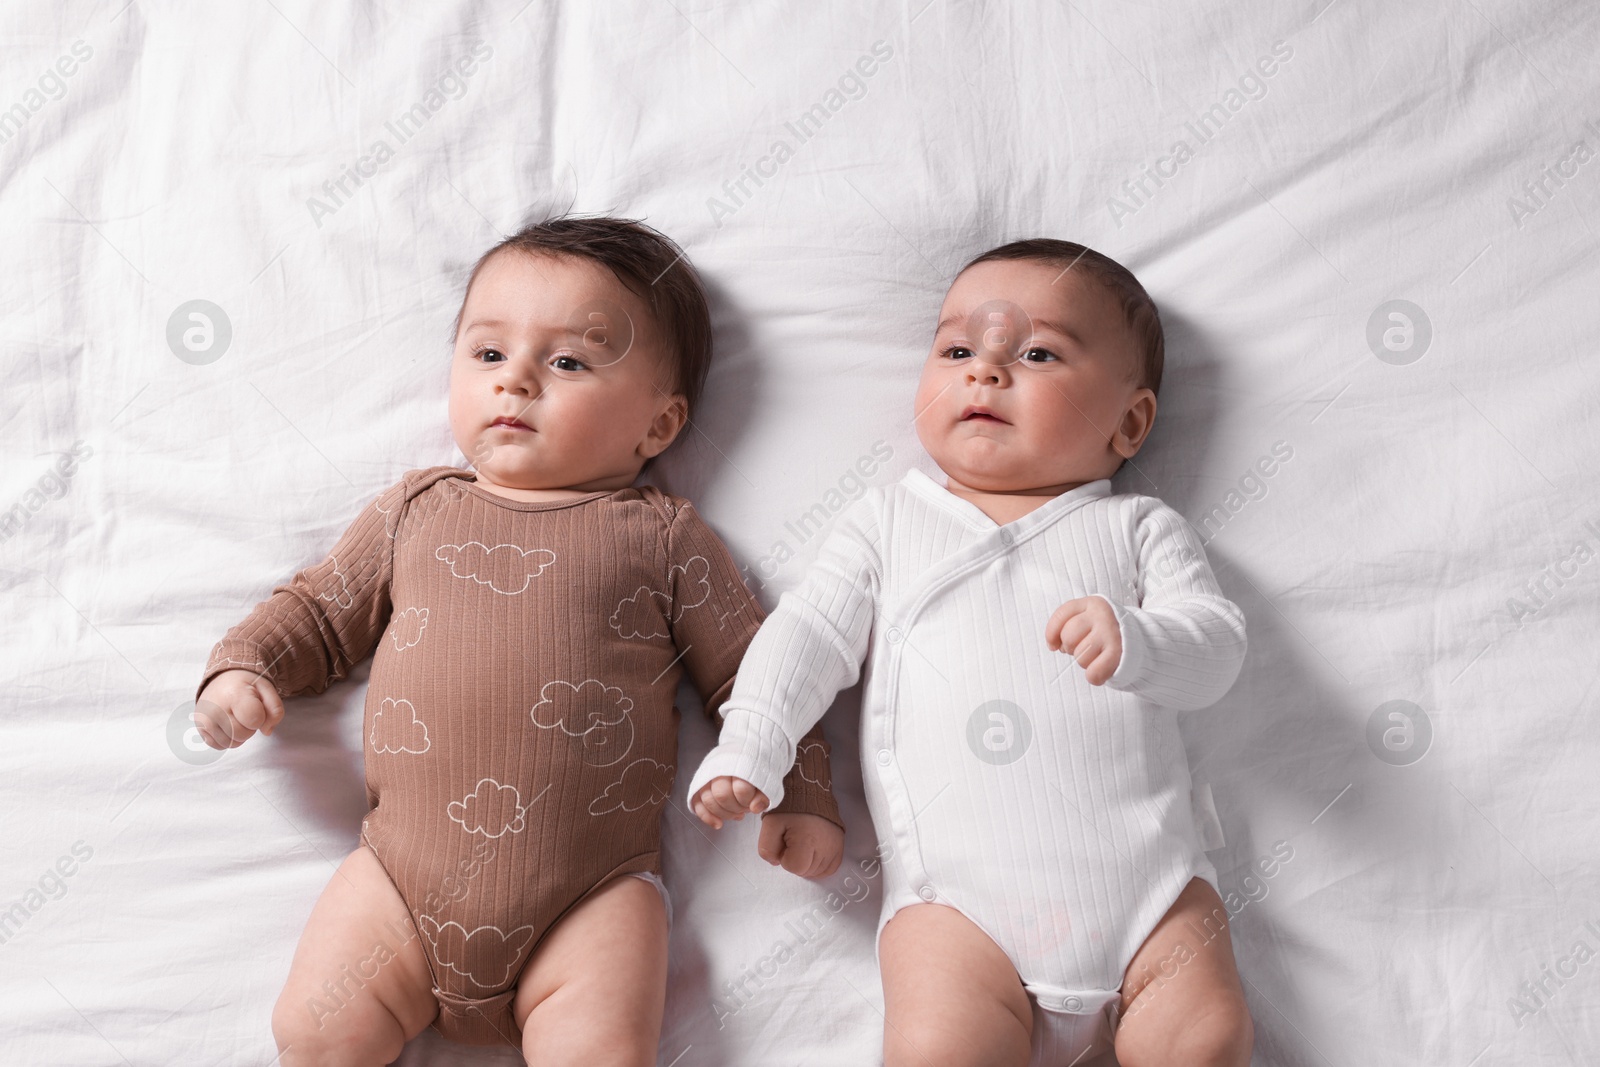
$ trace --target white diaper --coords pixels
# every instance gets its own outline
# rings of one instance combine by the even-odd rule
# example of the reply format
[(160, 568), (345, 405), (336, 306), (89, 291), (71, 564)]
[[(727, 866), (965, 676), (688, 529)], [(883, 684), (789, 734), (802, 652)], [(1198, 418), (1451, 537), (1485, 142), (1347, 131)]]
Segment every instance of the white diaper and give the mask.
[(666, 914), (669, 932), (671, 928), (673, 916), (673, 909), (671, 900), (663, 881), (660, 876), (652, 872), (630, 872), (632, 876), (646, 881), (656, 888), (662, 899)]

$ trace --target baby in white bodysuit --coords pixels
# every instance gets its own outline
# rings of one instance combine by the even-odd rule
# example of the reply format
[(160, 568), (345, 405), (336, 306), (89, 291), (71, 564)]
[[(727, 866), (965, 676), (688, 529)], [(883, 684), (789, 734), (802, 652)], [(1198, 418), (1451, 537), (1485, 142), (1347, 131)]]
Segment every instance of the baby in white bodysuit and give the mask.
[(783, 596), (748, 648), (727, 704), (720, 740), (689, 783), (690, 807), (712, 827), (777, 803), (798, 742), (842, 690), (864, 676), (861, 735), (864, 782), (882, 856), (885, 897), (876, 940), (885, 1000), (884, 1060), (887, 1065), (1080, 1065), (1114, 1048), (1120, 1065), (1248, 1065), (1254, 1036), (1212, 867), (1204, 854), (1176, 712), (1211, 705), (1233, 685), (1246, 650), (1242, 612), (1221, 594), (1195, 531), (1154, 496), (1112, 493), (1110, 475), (1138, 452), (1153, 424), (1164, 353), (1158, 309), (1133, 275), (1109, 257), (1071, 242), (1039, 239), (1006, 244), (970, 262), (950, 287), (914, 402), (918, 438), (945, 476), (943, 486), (916, 469), (893, 486), (872, 490), (838, 521), (801, 586)]

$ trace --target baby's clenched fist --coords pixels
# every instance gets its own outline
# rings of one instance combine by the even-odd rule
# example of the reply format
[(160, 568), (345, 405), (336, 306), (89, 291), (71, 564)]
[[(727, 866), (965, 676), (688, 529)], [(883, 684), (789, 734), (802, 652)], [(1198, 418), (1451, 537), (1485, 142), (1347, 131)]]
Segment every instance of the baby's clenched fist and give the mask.
[(769, 864), (780, 865), (787, 871), (801, 877), (812, 879), (827, 877), (838, 869), (843, 855), (844, 831), (830, 821), (820, 816), (807, 813), (772, 812), (763, 817), (757, 851)]
[(768, 807), (768, 798), (752, 784), (742, 779), (729, 776), (719, 776), (707, 783), (692, 800), (692, 808), (702, 821), (717, 829), (722, 829), (725, 820), (741, 821), (745, 814), (761, 812)]
[(227, 670), (215, 676), (201, 693), (192, 715), (194, 724), (208, 746), (215, 749), (231, 749), (241, 745), (258, 730), (270, 737), (284, 714), (284, 706), (276, 689), (270, 681), (256, 672), (247, 670)]
[(1113, 676), (1120, 662), (1123, 649), (1119, 624), (1108, 602), (1096, 595), (1067, 601), (1055, 610), (1046, 625), (1046, 642), (1051, 649), (1066, 652), (1085, 672), (1086, 680), (1093, 685), (1102, 685)]

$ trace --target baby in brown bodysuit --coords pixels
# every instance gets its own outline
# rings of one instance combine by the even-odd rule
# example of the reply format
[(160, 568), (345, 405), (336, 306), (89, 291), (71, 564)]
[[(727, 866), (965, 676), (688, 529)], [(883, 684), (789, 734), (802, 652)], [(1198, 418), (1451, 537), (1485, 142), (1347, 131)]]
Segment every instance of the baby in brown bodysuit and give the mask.
[[(387, 1064), (428, 1024), (463, 1043), (518, 1045), (532, 1064), (654, 1064), (664, 1003), (669, 905), (660, 881), (659, 822), (676, 773), (677, 682), (685, 670), (714, 717), (763, 614), (724, 547), (688, 501), (633, 482), (686, 424), (710, 362), (711, 332), (702, 288), (679, 248), (651, 229), (622, 219), (563, 219), (530, 227), (488, 252), (474, 269), (456, 326), (449, 404), (452, 433), (473, 470), (442, 466), (412, 471), (366, 506), (323, 562), (297, 573), (214, 646), (197, 692), (196, 725), (214, 748), (236, 747), (258, 730), (271, 734), (283, 716), (282, 697), (320, 692), (372, 653), (364, 726), (368, 813), (360, 839), (312, 910), (272, 1017), (282, 1064)], [(827, 744), (814, 729), (785, 782), (785, 802), (763, 818), (761, 855), (806, 878), (830, 875), (841, 860), (843, 831), (829, 785)]]

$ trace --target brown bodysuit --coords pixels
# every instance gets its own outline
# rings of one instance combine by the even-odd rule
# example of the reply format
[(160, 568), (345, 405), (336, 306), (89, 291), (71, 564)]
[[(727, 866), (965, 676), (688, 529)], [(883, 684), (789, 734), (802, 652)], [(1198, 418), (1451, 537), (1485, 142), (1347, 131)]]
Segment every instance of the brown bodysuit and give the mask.
[[(441, 1010), (432, 1025), (458, 1042), (521, 1045), (511, 1006), (520, 969), (549, 930), (574, 905), (617, 876), (659, 870), (660, 810), (674, 783), (677, 742), (676, 686), (685, 669), (713, 717), (729, 692), (741, 657), (764, 615), (724, 547), (689, 502), (648, 487), (603, 491), (559, 502), (517, 502), (489, 492), (466, 470), (444, 466), (411, 471), (364, 509), (326, 558), (278, 587), (212, 649), (198, 693), (221, 670), (240, 668), (263, 672), (285, 697), (320, 692), (373, 653), (363, 728), (369, 812), (360, 835), (391, 877), (416, 924)], [(827, 743), (813, 729), (785, 783), (786, 797), (776, 810), (814, 813), (842, 826), (829, 784)]]

